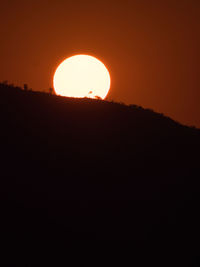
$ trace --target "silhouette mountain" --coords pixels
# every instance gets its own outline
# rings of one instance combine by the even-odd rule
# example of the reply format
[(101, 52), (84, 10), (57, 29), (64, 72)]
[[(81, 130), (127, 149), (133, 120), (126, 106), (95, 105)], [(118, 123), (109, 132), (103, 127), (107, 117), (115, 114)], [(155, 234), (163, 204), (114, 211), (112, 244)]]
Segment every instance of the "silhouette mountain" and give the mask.
[(2, 254), (9, 255), (6, 259), (9, 264), (23, 263), (43, 266), (47, 261), (58, 265), (59, 259), (63, 265), (78, 266), (114, 266), (118, 264), (122, 266), (134, 265), (141, 266), (148, 264), (163, 266), (198, 266), (198, 248), (195, 243), (199, 241), (199, 218), (200, 190), (199, 175), (200, 131), (192, 127), (184, 126), (163, 115), (135, 105), (127, 106), (122, 104), (99, 100), (88, 99), (66, 98), (39, 92), (25, 91), (20, 88), (0, 83), (0, 119), (1, 175), (0, 184), (1, 236)]

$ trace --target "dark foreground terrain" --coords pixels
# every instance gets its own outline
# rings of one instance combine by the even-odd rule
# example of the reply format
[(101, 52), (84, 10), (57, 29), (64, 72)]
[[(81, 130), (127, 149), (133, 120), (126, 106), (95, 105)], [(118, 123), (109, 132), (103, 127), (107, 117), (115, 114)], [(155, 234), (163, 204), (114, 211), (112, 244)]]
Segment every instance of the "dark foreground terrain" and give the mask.
[(0, 148), (1, 153), (0, 186), (0, 224), (1, 262), (15, 265), (70, 266), (199, 266), (200, 222), (199, 218), (200, 202), (200, 167), (199, 163), (200, 149), (200, 130), (184, 126), (160, 114), (134, 106), (130, 106), (98, 100), (80, 99), (71, 99), (40, 93), (25, 91), (6, 85), (0, 84)]

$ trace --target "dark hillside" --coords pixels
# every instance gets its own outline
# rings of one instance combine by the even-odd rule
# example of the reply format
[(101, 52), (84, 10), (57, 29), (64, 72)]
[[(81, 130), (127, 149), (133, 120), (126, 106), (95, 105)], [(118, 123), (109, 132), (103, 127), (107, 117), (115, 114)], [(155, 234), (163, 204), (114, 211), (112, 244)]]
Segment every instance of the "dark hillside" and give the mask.
[[(135, 106), (130, 106), (98, 100), (65, 98), (37, 92), (26, 91), (0, 83), (0, 115), (1, 129), (0, 133), (1, 161), (0, 179), (1, 239), (5, 252), (17, 256), (30, 264), (38, 263), (38, 250), (49, 263), (56, 253), (56, 264), (63, 255), (66, 263), (73, 259), (75, 266), (79, 266), (80, 262), (95, 266), (114, 266), (118, 263), (122, 266), (132, 265), (141, 266), (147, 263), (162, 266), (198, 266), (198, 250), (195, 244), (200, 239), (198, 214), (200, 201), (200, 167), (199, 163), (200, 143), (200, 130), (184, 126), (160, 114)], [(18, 262), (17, 258), (12, 258), (14, 262)]]

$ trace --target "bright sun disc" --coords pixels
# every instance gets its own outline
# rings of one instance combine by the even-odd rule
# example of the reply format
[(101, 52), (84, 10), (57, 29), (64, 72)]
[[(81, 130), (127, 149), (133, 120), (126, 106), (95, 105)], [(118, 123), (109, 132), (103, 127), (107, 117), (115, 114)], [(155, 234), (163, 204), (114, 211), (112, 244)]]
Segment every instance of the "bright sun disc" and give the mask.
[(104, 99), (109, 91), (111, 82), (109, 73), (106, 67), (101, 61), (94, 57), (87, 55), (75, 55), (63, 61), (58, 67), (55, 72), (53, 81), (56, 94), (68, 97), (76, 97), (83, 98), (81, 97), (96, 98), (100, 98)]

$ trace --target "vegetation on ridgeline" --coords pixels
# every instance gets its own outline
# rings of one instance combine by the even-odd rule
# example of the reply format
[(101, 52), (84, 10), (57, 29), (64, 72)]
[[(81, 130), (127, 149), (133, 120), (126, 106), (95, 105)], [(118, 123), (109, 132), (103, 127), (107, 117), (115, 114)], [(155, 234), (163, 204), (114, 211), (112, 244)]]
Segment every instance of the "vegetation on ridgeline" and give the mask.
[[(188, 266), (192, 256), (189, 252), (193, 243), (200, 238), (199, 229), (200, 222), (198, 212), (200, 201), (200, 167), (199, 162), (200, 140), (200, 131), (192, 127), (184, 126), (165, 116), (135, 105), (127, 106), (122, 104), (96, 99), (88, 99), (66, 98), (45, 93), (26, 90), (4, 83), (0, 83), (0, 113), (1, 129), (0, 133), (1, 161), (0, 199), (1, 207), (1, 239), (4, 244), (11, 243), (25, 254), (28, 246), (32, 249), (36, 245), (46, 252), (60, 250), (67, 247), (66, 253), (78, 254), (79, 258), (84, 257), (83, 248), (87, 248), (91, 255), (96, 255), (96, 260), (94, 266), (102, 266), (99, 251), (95, 249), (98, 245), (105, 244), (105, 240), (116, 241), (121, 241), (120, 252), (125, 242), (129, 242), (138, 248), (134, 252), (134, 259), (138, 258), (140, 262), (147, 263), (151, 257), (159, 254), (163, 260), (161, 266), (172, 266), (172, 261), (178, 266)], [(112, 258), (112, 266), (121, 262), (122, 266), (126, 266), (126, 258), (120, 259)], [(180, 254), (182, 261), (180, 265)]]

